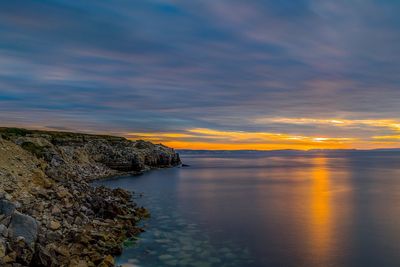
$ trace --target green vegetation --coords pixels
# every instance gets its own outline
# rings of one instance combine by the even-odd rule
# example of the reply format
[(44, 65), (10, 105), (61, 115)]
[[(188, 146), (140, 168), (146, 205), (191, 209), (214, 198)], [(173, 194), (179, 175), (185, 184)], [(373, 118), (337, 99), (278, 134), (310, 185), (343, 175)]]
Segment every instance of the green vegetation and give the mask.
[(15, 138), (27, 136), (38, 136), (42, 135), (51, 136), (54, 140), (67, 139), (81, 139), (85, 140), (96, 139), (102, 139), (111, 141), (122, 140), (126, 138), (106, 135), (87, 134), (68, 132), (50, 131), (34, 130), (30, 130), (19, 128), (14, 128), (0, 127), (0, 135), (5, 139), (9, 140)]
[(24, 129), (16, 128), (0, 128), (0, 135), (5, 139), (10, 139), (10, 137), (15, 136), (26, 136), (30, 131)]
[(45, 147), (40, 146), (31, 142), (25, 142), (21, 144), (21, 147), (26, 150), (30, 152), (39, 158), (43, 157), (44, 155)]

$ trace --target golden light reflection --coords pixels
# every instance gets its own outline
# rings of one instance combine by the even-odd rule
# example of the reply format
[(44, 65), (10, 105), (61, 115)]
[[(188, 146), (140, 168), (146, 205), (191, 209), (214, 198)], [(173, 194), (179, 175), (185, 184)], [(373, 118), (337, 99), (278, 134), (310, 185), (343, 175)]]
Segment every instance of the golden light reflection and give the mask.
[(332, 223), (333, 220), (332, 215), (332, 209), (330, 199), (330, 182), (329, 171), (327, 168), (327, 158), (323, 157), (314, 158), (314, 166), (312, 172), (312, 180), (310, 212), (310, 238), (311, 250), (317, 254), (312, 256), (319, 262), (329, 262), (328, 258), (331, 248), (333, 234)]

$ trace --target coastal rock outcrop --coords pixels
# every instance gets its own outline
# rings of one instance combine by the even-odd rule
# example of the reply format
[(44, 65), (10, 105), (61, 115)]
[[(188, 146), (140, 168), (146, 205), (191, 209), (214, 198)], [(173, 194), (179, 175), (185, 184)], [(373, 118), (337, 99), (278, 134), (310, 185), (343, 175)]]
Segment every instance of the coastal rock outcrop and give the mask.
[(136, 141), (132, 141), (119, 137), (64, 133), (56, 133), (36, 131), (27, 131), (23, 134), (10, 131), (1, 134), (7, 139), (22, 147), (47, 163), (45, 171), (48, 176), (60, 181), (67, 180), (93, 180), (101, 177), (110, 176), (120, 172), (140, 172), (145, 171), (151, 168), (168, 167), (178, 165), (180, 162), (179, 155), (172, 149), (160, 144), (156, 145), (142, 140)]
[(0, 266), (114, 266), (113, 256), (121, 252), (121, 244), (125, 239), (134, 236), (143, 230), (135, 225), (142, 218), (148, 216), (148, 211), (132, 202), (131, 193), (121, 189), (110, 189), (103, 187), (93, 188), (89, 183), (93, 180), (122, 173), (139, 173), (153, 168), (170, 167), (180, 164), (179, 156), (173, 149), (143, 141), (131, 141), (118, 137), (54, 132), (32, 131), (20, 129), (0, 128)]

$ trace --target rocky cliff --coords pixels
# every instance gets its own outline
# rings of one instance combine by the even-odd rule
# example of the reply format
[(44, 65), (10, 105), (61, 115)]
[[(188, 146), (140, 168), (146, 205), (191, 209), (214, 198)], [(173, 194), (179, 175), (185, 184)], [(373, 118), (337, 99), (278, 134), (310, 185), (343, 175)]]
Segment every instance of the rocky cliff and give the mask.
[(121, 251), (121, 242), (141, 231), (136, 224), (147, 212), (132, 202), (130, 193), (121, 189), (113, 190), (102, 187), (94, 188), (87, 184), (92, 180), (124, 173), (138, 173), (154, 168), (175, 166), (180, 164), (179, 156), (173, 149), (143, 141), (131, 141), (118, 137), (39, 131), (9, 128), (0, 128), (0, 266), (114, 266), (113, 256)]

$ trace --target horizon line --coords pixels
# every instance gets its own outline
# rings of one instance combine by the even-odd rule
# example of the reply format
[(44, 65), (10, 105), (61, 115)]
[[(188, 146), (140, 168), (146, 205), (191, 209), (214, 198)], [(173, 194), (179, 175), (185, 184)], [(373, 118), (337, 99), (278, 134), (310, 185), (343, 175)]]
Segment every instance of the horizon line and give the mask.
[[(177, 148), (174, 146), (175, 142), (158, 140), (155, 140), (143, 138), (135, 138), (129, 137), (123, 134), (119, 131), (100, 131), (92, 130), (61, 128), (52, 128), (44, 126), (6, 126), (8, 125), (2, 126), (0, 124), (0, 129), (5, 129), (9, 128), (20, 129), (30, 131), (43, 131), (65, 133), (71, 133), (88, 135), (111, 136), (123, 138), (133, 141), (137, 141), (141, 140), (150, 142), (156, 144), (160, 144), (174, 149), (178, 151), (234, 151), (247, 151), (262, 152), (285, 151), (314, 152), (321, 151), (381, 151), (400, 150), (400, 147), (387, 147), (365, 148), (357, 148), (353, 147), (345, 148), (306, 148), (302, 149), (298, 148), (291, 148), (252, 149), (234, 149), (204, 148), (196, 149), (181, 147)], [(210, 143), (209, 142), (210, 146), (215, 145), (215, 143)], [(266, 143), (262, 146), (266, 146), (269, 144)], [(191, 143), (196, 144), (196, 141)], [(229, 145), (235, 145), (234, 143)]]
[(259, 152), (263, 152), (284, 151), (298, 151), (303, 152), (324, 151), (366, 151), (387, 150), (399, 150), (400, 152), (400, 147), (397, 147), (393, 148), (381, 148), (365, 149), (353, 148), (345, 149), (347, 148), (337, 149), (309, 149), (305, 150), (299, 149), (289, 149), (291, 148), (285, 149), (273, 149), (269, 150), (253, 149), (181, 149), (175, 149), (173, 150), (180, 151), (238, 151)]

